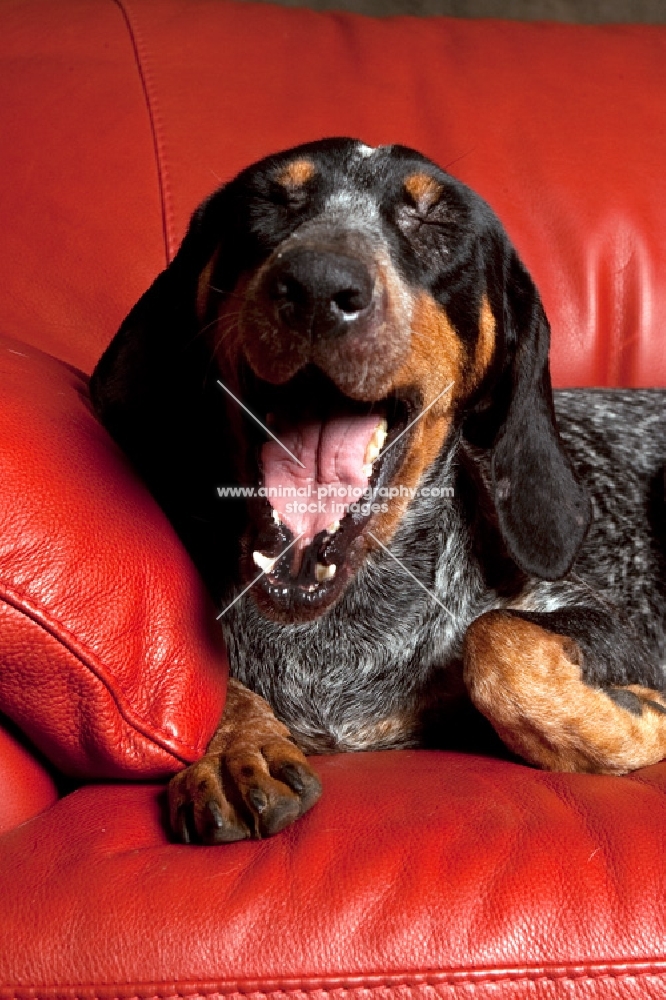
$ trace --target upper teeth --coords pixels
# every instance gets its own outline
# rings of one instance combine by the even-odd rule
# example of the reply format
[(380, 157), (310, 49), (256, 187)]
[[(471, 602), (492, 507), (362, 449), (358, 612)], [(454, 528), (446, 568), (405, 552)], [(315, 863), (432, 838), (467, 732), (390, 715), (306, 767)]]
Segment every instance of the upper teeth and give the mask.
[(364, 458), (364, 466), (372, 465), (379, 455), (385, 442), (387, 435), (387, 422), (383, 417), (378, 423), (366, 447)]
[(258, 567), (265, 573), (271, 572), (277, 561), (278, 557), (269, 557), (258, 551), (253, 551), (253, 560)]

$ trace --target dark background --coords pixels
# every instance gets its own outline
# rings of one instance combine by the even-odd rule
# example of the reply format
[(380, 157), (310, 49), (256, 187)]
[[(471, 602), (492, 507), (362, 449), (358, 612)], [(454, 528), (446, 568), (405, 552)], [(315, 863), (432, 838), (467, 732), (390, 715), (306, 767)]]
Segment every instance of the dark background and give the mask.
[(460, 17), (493, 17), (530, 20), (546, 20), (577, 23), (666, 23), (666, 0), (271, 0), (287, 6), (304, 6), (320, 10), (346, 10), (370, 15), (383, 16), (398, 14), (429, 15), (442, 15)]

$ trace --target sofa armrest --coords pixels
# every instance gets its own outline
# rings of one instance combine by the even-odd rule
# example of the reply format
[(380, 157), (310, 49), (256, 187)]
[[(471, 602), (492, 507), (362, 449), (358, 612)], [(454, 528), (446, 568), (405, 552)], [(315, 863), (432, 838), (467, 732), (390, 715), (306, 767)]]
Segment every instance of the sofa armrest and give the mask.
[(170, 774), (202, 755), (219, 719), (224, 699), (226, 661), (215, 613), (197, 573), (166, 518), (90, 410), (85, 377), (72, 368), (22, 344), (2, 338), (0, 350), (0, 709), (57, 768), (70, 775), (90, 779), (127, 777), (156, 779)]

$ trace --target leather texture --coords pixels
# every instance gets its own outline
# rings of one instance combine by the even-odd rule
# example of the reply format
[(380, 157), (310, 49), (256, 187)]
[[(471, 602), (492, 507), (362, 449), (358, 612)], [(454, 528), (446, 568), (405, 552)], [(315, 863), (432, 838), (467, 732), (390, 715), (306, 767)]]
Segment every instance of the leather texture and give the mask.
[(12, 829), (51, 806), (59, 799), (57, 787), (48, 767), (26, 745), (20, 734), (14, 730), (10, 732), (6, 725), (0, 725), (0, 830), (0, 834)]
[(0, 663), (0, 711), (7, 715), (62, 772), (88, 778), (167, 776), (201, 755), (217, 725), (223, 704), (226, 660), (212, 606), (189, 559), (165, 517), (91, 412), (85, 378), (72, 368), (18, 342), (0, 338)]
[(141, 74), (121, 8), (111, 0), (31, 0), (27, 3), (8, 1), (0, 8), (0, 91), (3, 95), (0, 129), (3, 183), (0, 189), (0, 269), (4, 277), (0, 294), (0, 330), (89, 371), (125, 315), (165, 263), (159, 190), (151, 125), (147, 111)]
[(167, 844), (164, 836), (163, 789), (158, 786), (86, 787), (3, 839), (0, 896), (9, 918), (0, 928), (0, 984), (14, 986), (0, 997), (73, 997), (265, 996), (354, 998), (627, 997), (666, 996), (666, 872), (663, 865), (666, 822), (666, 770), (656, 766), (626, 779), (548, 774), (519, 765), (463, 755), (405, 751), (332, 756), (317, 760), (324, 787), (322, 799), (297, 825), (267, 842), (196, 848)]
[[(271, 1000), (580, 1000), (666, 998), (666, 763), (623, 778), (545, 774), (520, 765), (472, 756), (409, 752), (320, 757), (324, 796), (297, 825), (272, 840), (213, 848), (170, 845), (165, 833), (164, 787), (128, 782), (162, 777), (201, 752), (223, 702), (219, 642), (210, 607), (173, 532), (90, 413), (81, 371), (89, 372), (124, 315), (175, 250), (193, 208), (212, 188), (264, 153), (327, 134), (355, 134), (369, 143), (401, 142), (417, 146), (481, 192), (498, 212), (541, 289), (553, 328), (553, 372), (557, 384), (666, 385), (666, 231), (664, 95), (666, 91), (666, 27), (595, 27), (403, 18), (382, 20), (217, 0), (6, 0), (0, 6), (0, 142), (2, 146), (0, 330), (13, 333), (0, 347), (0, 708), (12, 721), (0, 743), (0, 999), (16, 1000), (269, 996)], [(49, 769), (124, 782), (83, 787), (59, 799)]]

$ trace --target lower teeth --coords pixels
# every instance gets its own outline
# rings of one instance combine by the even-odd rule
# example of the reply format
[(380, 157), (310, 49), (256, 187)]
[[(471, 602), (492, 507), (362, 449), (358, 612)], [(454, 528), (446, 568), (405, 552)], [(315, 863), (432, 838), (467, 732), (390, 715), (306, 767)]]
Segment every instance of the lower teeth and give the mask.
[(335, 577), (337, 566), (334, 564), (327, 566), (317, 563), (315, 567), (315, 576), (318, 583), (322, 583)]

